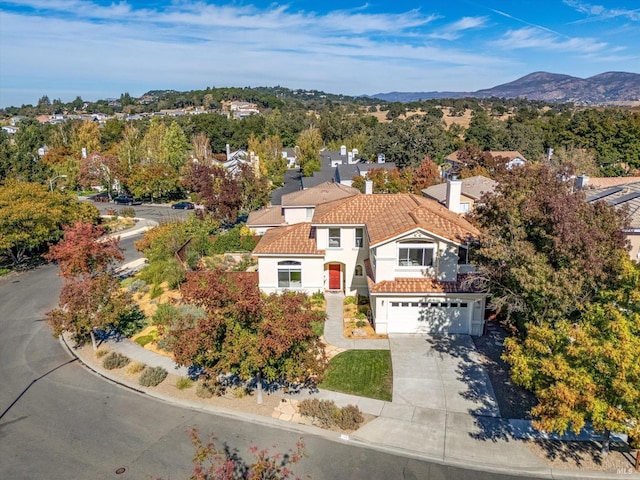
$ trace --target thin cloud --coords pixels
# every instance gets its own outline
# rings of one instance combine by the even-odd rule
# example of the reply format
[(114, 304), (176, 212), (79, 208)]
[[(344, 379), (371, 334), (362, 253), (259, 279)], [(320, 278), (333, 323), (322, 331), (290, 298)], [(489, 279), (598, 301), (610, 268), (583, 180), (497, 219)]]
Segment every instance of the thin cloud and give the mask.
[(598, 41), (592, 38), (571, 38), (561, 39), (556, 35), (551, 35), (531, 27), (528, 27), (520, 29), (507, 31), (501, 39), (492, 43), (493, 45), (501, 48), (510, 50), (515, 49), (535, 49), (559, 51), (590, 53), (601, 51), (607, 47), (607, 43)]
[(437, 31), (433, 32), (428, 35), (429, 38), (447, 40), (451, 41), (460, 38), (465, 30), (480, 28), (484, 26), (488, 19), (484, 16), (480, 17), (464, 17), (457, 21), (445, 26)]
[[(610, 8), (600, 5), (595, 5), (578, 1), (579, 0), (563, 0), (563, 3), (579, 12), (590, 16), (591, 18), (585, 20), (603, 20), (622, 17), (634, 21), (640, 21), (640, 9)], [(574, 22), (575, 24), (582, 21)]]

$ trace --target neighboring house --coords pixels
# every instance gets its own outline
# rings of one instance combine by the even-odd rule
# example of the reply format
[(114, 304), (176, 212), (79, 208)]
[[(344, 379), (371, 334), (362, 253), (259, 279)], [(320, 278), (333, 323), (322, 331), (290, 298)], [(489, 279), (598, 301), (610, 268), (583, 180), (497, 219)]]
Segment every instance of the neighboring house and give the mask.
[(295, 148), (284, 148), (281, 153), (282, 157), (287, 161), (287, 168), (292, 169), (298, 167), (297, 160), (297, 152)]
[(482, 197), (486, 193), (493, 193), (498, 183), (484, 176), (479, 175), (473, 177), (465, 178), (460, 181), (461, 189), (459, 193), (452, 198), (459, 198), (459, 205), (451, 205), (452, 200), (448, 195), (455, 194), (458, 192), (452, 192), (451, 186), (456, 184), (452, 182), (437, 184), (422, 190), (423, 195), (428, 198), (431, 198), (446, 206), (451, 210), (460, 213), (466, 213), (472, 211), (475, 205)]
[(252, 115), (260, 113), (258, 109), (256, 104), (252, 103), (244, 102), (232, 102), (229, 108), (232, 115), (234, 119), (240, 119), (245, 118)]
[(258, 167), (257, 162), (257, 158), (252, 152), (250, 153), (245, 150), (240, 149), (232, 152), (228, 143), (226, 146), (226, 161), (219, 163), (234, 177), (240, 173), (241, 164), (246, 164), (251, 166), (256, 172)]
[(267, 230), (253, 252), (258, 259), (259, 285), (262, 292), (271, 293), (292, 290), (311, 294), (318, 291), (341, 291), (348, 295), (358, 294), (369, 297), (373, 323), (377, 333), (454, 333), (482, 335), (484, 326), (485, 294), (465, 281), (473, 268), (468, 262), (467, 251), (468, 242), (479, 235), (479, 231), (463, 218), (430, 199), (412, 194), (363, 194), (318, 204), (310, 221)]
[(619, 177), (591, 178), (585, 175), (582, 175), (576, 178), (576, 188), (584, 190), (587, 202), (595, 202), (601, 200), (617, 208), (626, 208), (630, 219), (630, 228), (625, 231), (626, 235), (631, 247), (629, 253), (632, 260), (640, 261), (640, 177)]
[(281, 204), (256, 211), (250, 213), (246, 223), (257, 235), (261, 235), (271, 228), (311, 221), (317, 205), (323, 203), (359, 194), (360, 192), (356, 189), (333, 182), (327, 182), (306, 190), (300, 190), (283, 195), (281, 199)]
[(2, 126), (2, 131), (6, 132), (8, 134), (16, 134), (18, 130), (18, 127), (14, 126)]
[[(517, 151), (487, 151), (494, 157), (502, 157), (507, 159), (505, 165), (507, 169), (510, 169), (524, 165), (527, 161), (521, 153)], [(459, 170), (467, 165), (465, 161), (461, 161), (458, 157), (460, 150), (455, 151), (444, 158), (443, 178), (449, 178), (450, 173), (459, 171)]]
[(329, 150), (320, 151), (321, 170), (315, 173), (310, 177), (301, 177), (302, 189), (307, 189), (329, 181), (334, 181), (346, 186), (351, 187), (353, 178), (358, 175), (366, 177), (369, 170), (374, 169), (384, 169), (391, 170), (396, 167), (395, 163), (386, 163), (382, 154), (378, 156), (378, 163), (370, 163), (360, 159), (358, 149), (347, 150), (346, 146), (343, 145), (339, 151)]

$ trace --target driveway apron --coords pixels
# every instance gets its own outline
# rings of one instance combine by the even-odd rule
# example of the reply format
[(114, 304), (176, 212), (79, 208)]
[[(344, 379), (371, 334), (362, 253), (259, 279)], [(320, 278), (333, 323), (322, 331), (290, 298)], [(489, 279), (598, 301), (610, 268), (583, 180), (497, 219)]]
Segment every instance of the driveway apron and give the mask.
[(447, 336), (404, 334), (391, 334), (389, 338), (393, 369), (393, 403), (457, 413), (495, 417), (500, 417), (498, 405), (488, 374), (480, 362), (478, 353), (469, 335), (451, 335)]

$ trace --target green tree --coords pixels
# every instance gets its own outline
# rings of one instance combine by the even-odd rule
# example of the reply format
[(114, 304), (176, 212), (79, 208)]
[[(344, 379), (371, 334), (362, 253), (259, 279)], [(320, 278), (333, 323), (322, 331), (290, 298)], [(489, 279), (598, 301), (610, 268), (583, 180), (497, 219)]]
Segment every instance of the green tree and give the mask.
[(599, 291), (593, 300), (588, 303), (577, 320), (561, 319), (552, 324), (548, 322), (527, 325), (527, 335), (524, 339), (514, 338), (507, 339), (505, 358), (512, 366), (512, 376), (516, 382), (533, 391), (540, 402), (532, 410), (537, 429), (562, 433), (569, 429), (577, 433), (589, 422), (598, 430), (603, 432), (602, 455), (608, 454), (610, 431), (629, 433), (640, 416), (640, 264), (632, 262), (625, 255), (621, 262), (621, 273), (618, 284), (609, 289)]
[(9, 256), (15, 265), (23, 262), (28, 254), (42, 252), (48, 243), (55, 242), (61, 238), (63, 233), (63, 227), (70, 224), (79, 219), (83, 219), (87, 221), (96, 221), (99, 215), (97, 209), (92, 205), (78, 202), (77, 197), (68, 195), (57, 191), (50, 192), (48, 185), (10, 180), (0, 187), (0, 251)]
[(297, 141), (297, 145), (299, 149), (298, 162), (303, 172), (304, 176), (311, 176), (315, 171), (319, 171), (321, 167), (320, 158), (320, 150), (322, 146), (322, 138), (319, 129), (312, 127), (301, 132), (298, 137)]
[(184, 133), (180, 127), (176, 122), (172, 122), (167, 129), (163, 141), (164, 147), (163, 149), (166, 154), (165, 162), (172, 166), (178, 173), (182, 167), (184, 167), (190, 149), (190, 145)]

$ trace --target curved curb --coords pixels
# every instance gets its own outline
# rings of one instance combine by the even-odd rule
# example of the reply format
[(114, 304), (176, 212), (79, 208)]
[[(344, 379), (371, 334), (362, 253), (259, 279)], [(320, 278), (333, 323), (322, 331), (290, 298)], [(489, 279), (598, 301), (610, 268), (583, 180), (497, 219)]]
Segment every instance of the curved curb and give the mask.
[(357, 435), (357, 431), (350, 435), (342, 434), (310, 425), (299, 424), (265, 416), (219, 407), (205, 405), (184, 400), (177, 400), (170, 396), (159, 394), (149, 389), (120, 380), (85, 362), (82, 356), (78, 355), (63, 334), (59, 338), (60, 343), (70, 356), (78, 360), (80, 364), (93, 374), (115, 385), (133, 392), (176, 407), (189, 409), (197, 412), (217, 415), (236, 420), (255, 423), (268, 427), (281, 429), (301, 435), (311, 435), (340, 443), (349, 443), (361, 448), (371, 449), (383, 453), (426, 462), (462, 470), (468, 475), (474, 472), (481, 472), (487, 474), (507, 474), (517, 477), (535, 479), (576, 479), (581, 478), (604, 479), (621, 479), (620, 475), (602, 472), (567, 470), (560, 470), (551, 468), (529, 469), (525, 468), (517, 470), (512, 466), (504, 466), (488, 464), (471, 463), (455, 459), (427, 455), (414, 451), (359, 439)]

